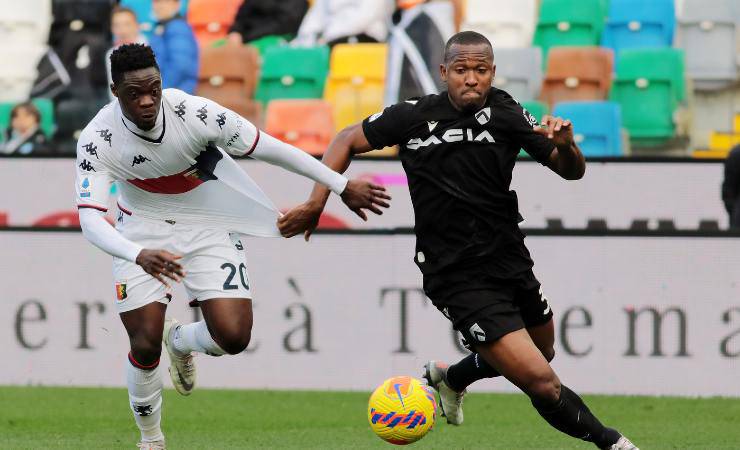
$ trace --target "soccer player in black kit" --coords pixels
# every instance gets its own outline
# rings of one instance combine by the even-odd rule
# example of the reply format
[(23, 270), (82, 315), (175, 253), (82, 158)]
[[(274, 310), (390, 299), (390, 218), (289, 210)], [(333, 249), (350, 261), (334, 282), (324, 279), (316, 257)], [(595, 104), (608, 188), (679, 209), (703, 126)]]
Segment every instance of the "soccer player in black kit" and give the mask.
[[(463, 336), (472, 353), (451, 367), (431, 360), (425, 367), (425, 378), (437, 390), (449, 424), (462, 424), (462, 399), (467, 386), (480, 379), (502, 375), (528, 395), (539, 414), (555, 429), (604, 449), (619, 450), (638, 449), (616, 430), (603, 426), (578, 395), (561, 383), (548, 362), (554, 357), (552, 311), (532, 270), (533, 264), (518, 225), (520, 221), (516, 194), (509, 189), (515, 162), (520, 148), (566, 180), (579, 180), (585, 172), (585, 159), (574, 142), (571, 122), (546, 115), (541, 124), (507, 93), (491, 86), (495, 72), (493, 49), (489, 41), (478, 33), (466, 31), (455, 35), (447, 42), (441, 76), (449, 91), (399, 103), (340, 132), (324, 155), (324, 163), (340, 173), (348, 168), (352, 155), (399, 144), (401, 161), (407, 175), (415, 216), (416, 251), (415, 261), (422, 273), (425, 294)], [(307, 240), (315, 228), (330, 192), (318, 184), (307, 202), (295, 208), (278, 221), (282, 233), (286, 238), (303, 232)]]

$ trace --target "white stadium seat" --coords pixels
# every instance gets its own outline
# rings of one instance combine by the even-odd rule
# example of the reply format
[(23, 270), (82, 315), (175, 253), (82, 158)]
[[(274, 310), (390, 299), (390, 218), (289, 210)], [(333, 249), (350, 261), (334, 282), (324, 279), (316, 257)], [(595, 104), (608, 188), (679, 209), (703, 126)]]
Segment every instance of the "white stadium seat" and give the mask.
[(33, 84), (37, 75), (37, 63), (46, 51), (46, 46), (37, 45), (35, 46), (18, 46), (10, 48), (4, 48), (0, 49), (0, 61), (12, 61), (12, 63), (0, 64), (0, 102), (17, 102), (27, 100)]
[(495, 49), (508, 47), (513, 48), (531, 46), (537, 15), (537, 0), (467, 0), (467, 4), (464, 22), (461, 30), (471, 30), (479, 32), (490, 39)]
[(52, 17), (51, 12), (51, 0), (25, 0), (21, 1), (11, 0), (0, 0), (0, 40), (4, 46), (29, 45), (39, 45), (47, 42)]

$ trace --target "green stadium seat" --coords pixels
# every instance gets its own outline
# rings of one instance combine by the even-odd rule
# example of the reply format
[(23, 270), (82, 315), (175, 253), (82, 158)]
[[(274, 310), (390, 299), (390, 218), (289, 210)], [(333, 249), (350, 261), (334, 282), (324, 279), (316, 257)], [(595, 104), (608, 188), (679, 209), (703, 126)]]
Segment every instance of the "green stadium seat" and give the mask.
[(256, 47), (260, 55), (264, 55), (266, 50), (272, 47), (279, 46), (287, 44), (291, 37), (290, 35), (268, 35), (252, 41), (248, 42), (249, 45)]
[(545, 57), (550, 48), (556, 46), (598, 46), (601, 32), (604, 26), (604, 18), (602, 0), (542, 0), (539, 19), (534, 38), (534, 45), (542, 48)]
[(633, 141), (639, 145), (659, 144), (675, 136), (676, 128), (674, 115), (686, 98), (684, 55), (683, 51), (674, 49), (659, 49), (633, 49), (620, 52), (619, 61), (610, 99), (621, 105), (623, 124), (628, 130)]
[(329, 65), (329, 48), (325, 46), (308, 48), (302, 47), (274, 46), (265, 50), (261, 74), (256, 95), (256, 99), (266, 104), (271, 100), (279, 99), (322, 98)]
[[(53, 136), (56, 127), (54, 119), (54, 108), (52, 100), (44, 98), (32, 99), (32, 103), (38, 108), (41, 115), (41, 122), (40, 126), (45, 135), (49, 138)], [(6, 130), (10, 125), (10, 116), (12, 108), (19, 102), (8, 102), (6, 103), (0, 103), (0, 132), (4, 135)]]

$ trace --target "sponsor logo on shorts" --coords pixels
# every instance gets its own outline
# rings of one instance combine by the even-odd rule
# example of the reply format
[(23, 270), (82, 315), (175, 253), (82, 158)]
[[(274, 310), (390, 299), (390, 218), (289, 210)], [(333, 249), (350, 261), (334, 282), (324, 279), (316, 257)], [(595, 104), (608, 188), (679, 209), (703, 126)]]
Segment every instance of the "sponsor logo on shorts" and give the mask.
[(127, 285), (125, 281), (119, 281), (115, 283), (116, 293), (116, 297), (119, 302), (125, 300), (127, 297)]
[(486, 338), (486, 334), (485, 333), (480, 326), (476, 323), (474, 323), (469, 329), (470, 333), (474, 338), (480, 342), (485, 342)]

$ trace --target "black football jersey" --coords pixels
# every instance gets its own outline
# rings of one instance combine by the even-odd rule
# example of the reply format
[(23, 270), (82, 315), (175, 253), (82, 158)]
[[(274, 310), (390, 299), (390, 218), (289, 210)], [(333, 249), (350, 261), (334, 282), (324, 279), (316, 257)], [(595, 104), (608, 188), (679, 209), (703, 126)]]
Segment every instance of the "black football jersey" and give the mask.
[(513, 168), (518, 154), (522, 148), (544, 166), (555, 146), (548, 139), (534, 132), (537, 120), (506, 92), (492, 87), (482, 109), (465, 113), (454, 108), (445, 92), (399, 103), (365, 119), (362, 124), (365, 137), (374, 148), (399, 145), (402, 164), (407, 175), (415, 217), (415, 232), (417, 237), (416, 262), (424, 274), (434, 273), (452, 264), (495, 254), (522, 236), (517, 223), (521, 221), (516, 193), (510, 189)]

